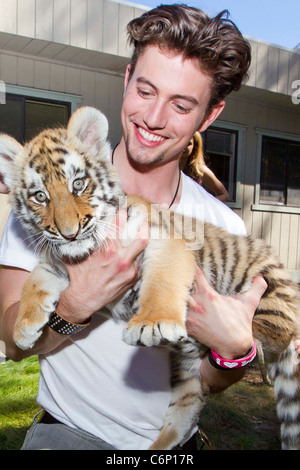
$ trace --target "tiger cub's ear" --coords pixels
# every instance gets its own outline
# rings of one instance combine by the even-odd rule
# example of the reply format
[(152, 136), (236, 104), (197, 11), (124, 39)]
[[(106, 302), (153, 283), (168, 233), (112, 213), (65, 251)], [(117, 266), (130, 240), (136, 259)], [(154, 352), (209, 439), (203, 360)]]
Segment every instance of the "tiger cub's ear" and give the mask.
[(95, 108), (91, 107), (82, 107), (75, 111), (71, 117), (67, 128), (68, 134), (76, 136), (80, 141), (89, 145), (97, 148), (97, 150), (101, 150), (102, 146), (106, 143), (108, 132), (108, 122), (106, 117), (100, 111)]
[(8, 135), (4, 134), (0, 134), (0, 192), (6, 192), (5, 185), (9, 191), (12, 187), (14, 179), (16, 173), (15, 162), (16, 157), (23, 149), (22, 145), (17, 141), (13, 138)]

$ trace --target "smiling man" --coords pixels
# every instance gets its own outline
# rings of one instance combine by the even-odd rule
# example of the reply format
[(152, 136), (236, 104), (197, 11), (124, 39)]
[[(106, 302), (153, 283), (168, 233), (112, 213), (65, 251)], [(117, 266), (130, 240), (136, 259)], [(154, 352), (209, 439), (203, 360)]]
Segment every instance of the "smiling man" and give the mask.
[[(177, 53), (166, 50), (161, 50), (156, 46), (149, 46), (140, 58), (132, 74), (130, 72), (132, 66), (128, 66), (125, 82), (125, 93), (121, 116), (127, 154), (133, 161), (143, 164), (161, 164), (177, 160), (188, 143), (187, 138), (199, 125), (205, 117), (206, 108), (210, 98), (210, 78), (199, 70), (199, 66), (196, 60), (187, 60)], [(210, 118), (211, 122), (223, 108), (225, 102), (221, 102), (215, 109)], [(209, 121), (201, 125), (202, 131), (208, 126)]]
[[(70, 337), (57, 332), (49, 325), (45, 326), (41, 337), (31, 351), (19, 351), (12, 339), (12, 331), (24, 282), (37, 262), (34, 245), (25, 245), (26, 235), (19, 230), (13, 214), (5, 230), (0, 252), (0, 263), (4, 265), (0, 272), (0, 340), (5, 341), (8, 357), (17, 360), (32, 354), (40, 354), (41, 374), (38, 402), (46, 412), (40, 423), (34, 422), (24, 444), (24, 449), (147, 449), (158, 437), (170, 399), (170, 382), (168, 352), (159, 348), (130, 347), (122, 341), (123, 326), (101, 314), (94, 314), (134, 284), (138, 278), (137, 256), (147, 245), (144, 226), (129, 247), (122, 247), (120, 240), (107, 241), (107, 251), (97, 251), (80, 263), (67, 266), (71, 284), (62, 294), (55, 312), (71, 325), (80, 324), (84, 329)], [(204, 219), (233, 233), (245, 234), (244, 224), (231, 210), (178, 170), (180, 156), (196, 130), (203, 131), (217, 118), (224, 107), (224, 98), (233, 90), (237, 90), (246, 76), (250, 61), (250, 48), (234, 24), (221, 14), (212, 19), (200, 10), (180, 5), (159, 6), (132, 21), (127, 28), (134, 50), (132, 60), (126, 71), (122, 112), (123, 137), (110, 157), (118, 172), (125, 192), (142, 195), (154, 203), (163, 204), (178, 212), (190, 215), (196, 206), (202, 206)], [(250, 290), (238, 298), (222, 297), (212, 290), (199, 271), (187, 318), (187, 327), (190, 334), (228, 360), (244, 357), (253, 345), (252, 330), (253, 315), (266, 286), (262, 279), (255, 280)], [(222, 390), (243, 376), (242, 369), (222, 370), (209, 362), (207, 357), (201, 362), (201, 374), (212, 392)], [(127, 216), (120, 211), (119, 226), (124, 226)]]

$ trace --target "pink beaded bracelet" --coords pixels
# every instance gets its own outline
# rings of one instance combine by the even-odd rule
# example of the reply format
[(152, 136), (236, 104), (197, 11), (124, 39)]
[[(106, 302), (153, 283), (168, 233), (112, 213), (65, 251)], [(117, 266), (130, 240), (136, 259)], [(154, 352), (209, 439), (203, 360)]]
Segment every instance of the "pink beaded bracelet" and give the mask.
[(225, 369), (231, 369), (243, 367), (253, 361), (256, 356), (256, 344), (254, 340), (253, 342), (253, 346), (251, 350), (248, 355), (240, 359), (231, 360), (225, 359), (221, 357), (213, 350), (211, 350), (209, 357), (209, 359), (212, 365), (218, 368)]

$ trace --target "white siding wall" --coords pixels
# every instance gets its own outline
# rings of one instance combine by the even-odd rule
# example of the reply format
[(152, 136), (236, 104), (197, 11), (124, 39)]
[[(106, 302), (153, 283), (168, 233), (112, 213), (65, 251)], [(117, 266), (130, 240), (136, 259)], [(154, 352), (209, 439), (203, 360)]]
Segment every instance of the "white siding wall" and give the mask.
[(250, 79), (248, 85), (267, 90), (279, 93), (290, 95), (294, 92), (292, 85), (295, 80), (299, 80), (300, 76), (300, 53), (283, 48), (276, 47), (266, 43), (258, 42), (251, 40), (252, 56), (252, 60), (250, 70)]
[[(64, 54), (72, 54), (72, 50), (66, 50), (64, 46), (68, 46), (123, 56), (129, 56), (129, 50), (126, 46), (126, 34), (125, 29), (128, 22), (135, 17), (140, 16), (145, 10), (128, 5), (105, 0), (0, 0), (0, 32), (19, 37), (18, 43), (20, 48), (26, 43), (20, 37), (30, 38), (34, 41), (28, 41), (26, 49), (21, 52), (32, 53), (34, 49), (37, 54), (46, 47), (44, 52), (51, 55), (60, 51)], [(9, 38), (12, 42), (16, 42), (16, 37)], [(66, 55), (59, 58), (67, 60)], [(6, 48), (11, 46), (6, 44)]]

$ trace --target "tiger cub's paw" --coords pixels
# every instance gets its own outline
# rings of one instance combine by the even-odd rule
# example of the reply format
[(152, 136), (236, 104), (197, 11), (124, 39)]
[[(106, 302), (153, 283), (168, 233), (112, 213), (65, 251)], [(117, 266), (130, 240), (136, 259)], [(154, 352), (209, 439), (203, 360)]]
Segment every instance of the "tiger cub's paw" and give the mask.
[(184, 341), (187, 337), (187, 333), (184, 327), (176, 323), (158, 322), (143, 322), (139, 323), (130, 321), (125, 329), (124, 328), (123, 338), (126, 343), (133, 346), (140, 345), (149, 347), (154, 346), (158, 346), (170, 343), (176, 343), (180, 341)]
[(47, 293), (43, 300), (42, 305), (39, 305), (36, 298), (32, 297), (32, 299), (25, 301), (21, 300), (17, 318), (13, 332), (13, 340), (20, 349), (25, 350), (32, 348), (40, 336), (41, 336), (44, 325), (48, 322), (51, 312), (54, 311), (57, 301), (54, 297)]
[(44, 314), (43, 318), (41, 318), (39, 322), (35, 323), (31, 321), (26, 320), (25, 318), (18, 321), (15, 325), (13, 333), (13, 339), (16, 344), (20, 349), (25, 350), (32, 348), (42, 333), (42, 327), (47, 323), (48, 319), (48, 315)]

